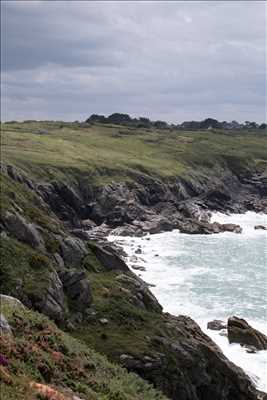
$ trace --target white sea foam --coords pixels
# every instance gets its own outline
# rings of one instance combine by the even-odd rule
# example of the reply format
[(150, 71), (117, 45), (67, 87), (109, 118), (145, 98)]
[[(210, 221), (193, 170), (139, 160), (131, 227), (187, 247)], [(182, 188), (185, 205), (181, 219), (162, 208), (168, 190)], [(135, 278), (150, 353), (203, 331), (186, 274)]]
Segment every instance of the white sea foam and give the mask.
[[(145, 272), (135, 271), (147, 282), (157, 286), (150, 288), (163, 306), (164, 310), (177, 315), (182, 314), (189, 315), (198, 322), (204, 332), (210, 336), (220, 347), (229, 359), (244, 369), (255, 382), (259, 389), (267, 391), (267, 351), (262, 351), (255, 354), (249, 354), (237, 344), (230, 345), (226, 337), (221, 335), (217, 331), (206, 330), (207, 322), (213, 319), (227, 320), (229, 316), (236, 315), (246, 319), (253, 326), (263, 332), (267, 333), (266, 317), (267, 279), (266, 262), (267, 240), (267, 231), (253, 229), (255, 225), (266, 225), (266, 215), (249, 212), (245, 214), (226, 215), (218, 213), (213, 215), (212, 220), (224, 223), (237, 223), (243, 228), (242, 234), (226, 233), (207, 235), (191, 235), (181, 234), (178, 230), (139, 238), (117, 237), (111, 236), (108, 240), (115, 241), (120, 240), (128, 256), (128, 265), (138, 264), (146, 268)], [(136, 249), (140, 246), (143, 254), (135, 254)], [(132, 263), (131, 256), (138, 256), (138, 261)]]

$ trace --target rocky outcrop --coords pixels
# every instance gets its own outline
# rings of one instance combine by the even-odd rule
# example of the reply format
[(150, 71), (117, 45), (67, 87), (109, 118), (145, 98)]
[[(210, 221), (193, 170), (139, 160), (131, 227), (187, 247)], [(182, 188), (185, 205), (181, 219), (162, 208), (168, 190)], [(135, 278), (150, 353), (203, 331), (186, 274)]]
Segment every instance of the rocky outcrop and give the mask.
[[(66, 317), (74, 311), (75, 319), (70, 316), (70, 322), (78, 322), (71, 329), (81, 328), (84, 339), (86, 330), (90, 330), (89, 334), (91, 342), (100, 343), (100, 352), (105, 352), (112, 360), (121, 362), (128, 370), (136, 372), (159, 388), (172, 399), (187, 400), (257, 400), (258, 394), (250, 381), (243, 371), (228, 361), (221, 351), (200, 329), (196, 323), (189, 318), (181, 316), (177, 317), (162, 313), (162, 308), (145, 283), (131, 272), (112, 246), (98, 239), (112, 229), (130, 229), (134, 234), (155, 233), (175, 228), (192, 233), (211, 233), (223, 231), (240, 231), (239, 226), (231, 225), (210, 224), (207, 208), (222, 210), (245, 210), (245, 204), (256, 204), (252, 198), (245, 194), (236, 209), (234, 205), (238, 195), (233, 196), (231, 192), (246, 193), (239, 179), (229, 176), (222, 185), (212, 179), (198, 180), (192, 177), (186, 181), (180, 178), (174, 178), (164, 182), (157, 178), (150, 177), (145, 174), (135, 174), (131, 182), (125, 183), (116, 183), (95, 187), (82, 180), (71, 185), (57, 182), (33, 184), (33, 189), (63, 222), (64, 232), (59, 232), (48, 235), (49, 227), (41, 235), (37, 226), (19, 218), (14, 220), (15, 213), (3, 220), (5, 230), (12, 236), (36, 249), (41, 249), (42, 237), (51, 236), (57, 241), (58, 247), (52, 251), (46, 248), (46, 255), (55, 264), (50, 266), (47, 285), (41, 294), (34, 292), (31, 305), (59, 323), (66, 322)], [(82, 231), (87, 228), (98, 233), (97, 243), (85, 243), (90, 236)], [(257, 187), (253, 193), (259, 201)], [(94, 270), (87, 266), (96, 263)], [(80, 316), (83, 311), (88, 318)], [(109, 342), (107, 346), (103, 345), (105, 340)]]
[(85, 257), (88, 252), (83, 241), (81, 239), (73, 237), (74, 236), (70, 236), (63, 238), (59, 238), (61, 255), (63, 259), (65, 264), (71, 267), (73, 267), (80, 266), (84, 257)]
[(69, 299), (71, 300), (74, 305), (75, 309), (82, 311), (90, 306), (92, 302), (92, 295), (91, 291), (90, 284), (84, 271), (70, 270), (65, 270), (60, 272), (59, 271), (59, 276), (63, 284), (64, 291)]
[(178, 229), (179, 229), (181, 233), (192, 234), (211, 234), (225, 232), (241, 233), (242, 232), (242, 228), (238, 225), (234, 224), (221, 224), (217, 222), (211, 223), (189, 219), (184, 221), (183, 221), (178, 224)]
[(150, 311), (161, 312), (162, 308), (155, 297), (149, 289), (147, 284), (142, 280), (133, 274), (130, 275), (122, 274), (116, 277), (116, 279), (124, 288), (126, 290), (132, 295), (132, 302), (138, 307), (146, 309)]
[(134, 371), (157, 386), (162, 388), (169, 398), (183, 400), (255, 400), (260, 398), (249, 379), (240, 368), (237, 367), (228, 360), (210, 338), (203, 333), (195, 322), (188, 317), (182, 316), (176, 317), (166, 314), (164, 315), (166, 327), (170, 332), (172, 329), (176, 332), (172, 339), (164, 336), (151, 336), (151, 342), (158, 350), (150, 354), (144, 354), (138, 357), (128, 354), (122, 353), (119, 358), (120, 362), (124, 366), (130, 371)]
[(28, 244), (33, 247), (44, 251), (45, 247), (43, 239), (35, 224), (27, 222), (24, 217), (16, 213), (13, 214), (7, 211), (3, 217), (3, 220), (5, 227), (8, 232), (19, 240)]
[(43, 313), (52, 319), (59, 323), (63, 323), (65, 318), (64, 292), (62, 283), (56, 271), (50, 273), (49, 278), (49, 283), (46, 290), (45, 294), (40, 298), (36, 297), (32, 299), (36, 309)]
[(238, 343), (244, 346), (252, 346), (259, 350), (267, 350), (267, 336), (257, 330), (253, 328), (243, 319), (234, 316), (229, 318), (227, 323), (228, 339), (230, 343)]
[(89, 245), (91, 249), (95, 255), (106, 271), (118, 270), (121, 271), (129, 271), (129, 269), (125, 262), (119, 257), (114, 249), (111, 245), (107, 245), (104, 247), (92, 242)]

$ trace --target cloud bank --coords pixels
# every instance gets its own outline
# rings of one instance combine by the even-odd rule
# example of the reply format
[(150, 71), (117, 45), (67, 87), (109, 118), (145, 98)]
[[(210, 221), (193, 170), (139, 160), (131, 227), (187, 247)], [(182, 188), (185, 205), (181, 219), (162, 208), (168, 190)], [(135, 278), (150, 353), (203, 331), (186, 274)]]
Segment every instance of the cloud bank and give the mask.
[(1, 1), (2, 55), (1, 60), (2, 120), (48, 119), (67, 120), (83, 120), (92, 113), (110, 114), (114, 112), (128, 113), (133, 116), (147, 116), (152, 119), (160, 119), (172, 122), (210, 117), (222, 120), (254, 120), (261, 123), (266, 117), (266, 3), (262, 1), (198, 1), (156, 2), (134, 1), (130, 2), (96, 1)]

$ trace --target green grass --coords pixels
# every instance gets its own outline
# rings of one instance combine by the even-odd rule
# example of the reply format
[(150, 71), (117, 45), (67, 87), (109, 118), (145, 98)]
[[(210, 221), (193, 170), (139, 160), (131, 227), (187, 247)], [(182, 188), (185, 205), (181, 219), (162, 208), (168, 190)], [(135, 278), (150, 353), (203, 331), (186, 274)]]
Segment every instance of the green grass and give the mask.
[[(49, 122), (29, 122), (26, 123), (2, 124), (2, 156), (4, 162), (14, 164), (29, 172), (34, 176), (47, 180), (64, 178), (70, 181), (79, 175), (98, 183), (103, 183), (116, 180), (132, 179), (132, 172), (141, 172), (164, 178), (179, 176), (186, 176), (196, 172), (196, 166), (199, 173), (205, 173), (212, 168), (215, 174), (220, 174), (221, 169), (229, 164), (229, 158), (238, 160), (241, 169), (267, 161), (267, 143), (265, 134), (255, 132), (231, 134), (219, 131), (195, 132), (136, 129), (118, 126), (97, 124), (92, 126), (82, 127), (78, 124)], [(40, 129), (47, 133), (39, 134)]]
[(34, 298), (41, 300), (47, 288), (49, 281), (49, 275), (53, 269), (52, 264), (49, 258), (32, 249), (28, 246), (12, 238), (1, 238), (1, 252), (0, 267), (1, 293), (7, 294), (17, 297), (23, 297), (30, 300)]

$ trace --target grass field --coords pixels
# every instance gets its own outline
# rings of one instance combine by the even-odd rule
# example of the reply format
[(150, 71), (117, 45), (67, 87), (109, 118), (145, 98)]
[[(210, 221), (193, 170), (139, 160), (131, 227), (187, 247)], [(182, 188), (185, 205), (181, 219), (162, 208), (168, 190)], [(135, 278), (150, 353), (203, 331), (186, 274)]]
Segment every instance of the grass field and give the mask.
[(263, 169), (267, 162), (267, 142), (265, 133), (251, 132), (244, 132), (200, 131), (190, 132), (174, 130), (139, 129), (122, 126), (96, 124), (91, 126), (83, 124), (52, 122), (38, 122), (10, 123), (1, 125), (2, 160), (6, 163), (14, 164), (35, 176), (47, 180), (76, 175), (76, 174), (90, 176), (97, 181), (105, 182), (126, 179), (130, 179), (131, 172), (139, 172), (165, 178), (187, 175), (193, 173), (209, 172), (220, 173), (226, 164), (231, 168), (245, 168), (252, 165)]

